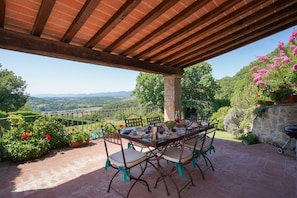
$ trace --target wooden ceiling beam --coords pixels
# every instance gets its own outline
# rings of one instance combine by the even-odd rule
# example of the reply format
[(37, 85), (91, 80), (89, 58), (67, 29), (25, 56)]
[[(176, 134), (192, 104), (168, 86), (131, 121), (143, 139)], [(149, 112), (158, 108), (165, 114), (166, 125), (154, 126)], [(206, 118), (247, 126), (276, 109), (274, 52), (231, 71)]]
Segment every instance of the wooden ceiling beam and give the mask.
[[(248, 34), (255, 39), (253, 40), (259, 40), (278, 32), (282, 31), (291, 27), (295, 25), (297, 25), (297, 18), (296, 16), (292, 18), (287, 18), (292, 21), (291, 22), (283, 24), (275, 23), (275, 25), (272, 30), (268, 31), (265, 31), (267, 27), (261, 28), (262, 32), (259, 33), (258, 31), (253, 33)], [(217, 54), (218, 53), (223, 54), (239, 48), (245, 45), (247, 45), (253, 42), (253, 41), (243, 38), (243, 42), (239, 43), (235, 45), (232, 45), (232, 42), (226, 43), (231, 45), (229, 46), (223, 46), (217, 47)], [(183, 65), (185, 66), (179, 68), (184, 68), (188, 66), (191, 66), (197, 63), (197, 61), (200, 62), (205, 61), (216, 56), (217, 56), (216, 53), (212, 52), (208, 52), (210, 53), (206, 53), (202, 56), (198, 58), (194, 61), (188, 63), (188, 65)]]
[(203, 35), (206, 35), (214, 29), (214, 27), (222, 27), (231, 20), (237, 20), (241, 15), (245, 14), (249, 10), (261, 5), (264, 2), (260, 1), (255, 1), (257, 2), (251, 2), (244, 6), (236, 10), (227, 16), (224, 17), (210, 24), (206, 27), (187, 37), (179, 41), (172, 45), (167, 47), (160, 51), (149, 57), (150, 61), (155, 61), (153, 60), (157, 59), (161, 60), (157, 62), (162, 62), (160, 57), (165, 54), (171, 51), (176, 51), (174, 50), (178, 49), (186, 43), (190, 43), (197, 42), (197, 40), (201, 40), (202, 39), (198, 39)]
[(157, 37), (164, 33), (174, 26), (181, 22), (181, 21), (185, 19), (204, 6), (212, 0), (198, 0), (200, 1), (196, 1), (190, 5), (171, 19), (152, 32), (136, 43), (127, 49), (122, 52), (121, 55), (127, 55), (132, 54), (132, 52), (140, 47), (145, 44), (151, 41)]
[(152, 22), (161, 15), (178, 2), (178, 0), (172, 0), (168, 1), (164, 1), (162, 2), (155, 8), (144, 17), (140, 20), (133, 26), (127, 31), (117, 39), (114, 42), (104, 49), (104, 51), (110, 52), (114, 50), (115, 48), (119, 46), (123, 43), (127, 41), (129, 39), (135, 34)]
[(128, 58), (121, 56), (112, 55), (105, 52), (95, 51), (91, 49), (87, 48), (83, 48), (78, 46), (74, 46), (63, 42), (57, 41), (52, 41), (31, 35), (7, 30), (0, 28), (0, 48), (18, 51), (47, 56), (71, 60), (100, 65), (103, 65), (118, 68), (133, 70), (137, 71), (154, 73), (161, 74), (182, 74), (183, 70), (178, 68), (174, 68), (138, 60), (139, 59)]
[[(252, 40), (242, 36), (242, 42), (233, 44), (231, 40), (229, 43), (226, 43), (230, 46), (222, 45), (224, 46), (219, 46), (214, 50), (217, 50), (217, 53), (223, 54), (241, 47), (245, 45), (249, 44), (257, 40), (259, 40), (278, 32), (282, 31), (295, 25), (297, 25), (297, 16), (295, 15), (296, 16), (292, 16), (285, 18), (290, 22), (288, 23), (280, 23), (276, 22), (273, 24), (269, 24), (269, 25), (247, 35), (245, 36), (248, 36), (254, 40)], [(193, 65), (197, 61), (201, 62), (217, 56), (216, 53), (212, 52), (207, 52), (198, 57), (196, 57), (196, 60), (188, 63), (187, 66)], [(183, 67), (185, 66), (181, 67), (179, 68), (185, 68)], [(271, 29), (269, 28), (274, 27)]]
[(6, 2), (6, 0), (0, 0), (0, 27), (4, 27), (5, 17)]
[[(286, 24), (281, 26), (282, 27), (275, 27), (274, 30), (266, 33), (264, 34), (263, 32), (262, 34), (257, 36), (258, 37), (253, 37), (256, 39), (254, 40), (259, 40), (269, 36), (274, 33), (282, 31), (295, 25), (297, 25), (296, 21), (292, 21), (292, 22)], [(227, 53), (233, 50), (237, 49), (248, 44), (253, 43), (249, 40), (246, 41), (236, 45), (231, 46), (227, 48), (222, 48), (217, 50), (221, 53), (219, 54), (222, 54)], [(198, 63), (196, 62), (202, 62), (208, 60), (217, 56), (217, 55), (213, 53), (210, 53), (202, 57), (199, 57), (199, 59), (181, 67), (179, 68), (183, 68), (191, 66)]]
[(62, 42), (69, 43), (77, 33), (79, 30), (87, 20), (89, 17), (93, 12), (94, 11), (101, 0), (87, 0), (70, 26), (66, 32), (61, 40)]
[[(292, 12), (294, 8), (288, 7), (287, 9), (291, 10), (290, 14), (286, 14), (284, 9), (282, 17), (276, 13), (268, 17), (275, 22), (269, 23), (266, 22), (268, 21), (264, 19), (258, 22), (257, 23), (257, 27), (250, 32), (248, 26), (241, 31), (235, 32), (226, 37), (223, 42), (219, 42), (219, 44), (213, 47), (210, 47), (209, 50), (203, 52), (198, 56), (187, 59), (180, 63), (183, 67), (186, 65), (190, 65), (197, 61), (201, 62), (203, 60), (207, 57), (215, 56), (215, 54), (220, 53), (226, 52), (237, 48), (253, 42), (264, 37), (285, 29), (290, 27), (293, 25), (297, 24), (297, 15)], [(272, 19), (276, 19), (276, 18), (285, 20), (287, 22), (281, 22)]]
[[(153, 52), (157, 49), (177, 39), (186, 33), (188, 33), (202, 25), (206, 23), (212, 19), (222, 14), (222, 13), (236, 5), (238, 3), (242, 1), (243, 0), (234, 0), (230, 2), (228, 1), (227, 1), (220, 6), (216, 8), (210, 12), (200, 17), (200, 18), (179, 30), (171, 35), (167, 37), (143, 51), (134, 56), (135, 58), (144, 59), (146, 55)], [(150, 60), (154, 58), (150, 56)]]
[(239, 28), (242, 27), (244, 28), (247, 25), (249, 25), (249, 31), (252, 31), (251, 27), (252, 28), (259, 27), (258, 22), (254, 22), (260, 20), (264, 17), (265, 17), (264, 21), (271, 21), (271, 20), (268, 16), (274, 13), (273, 11), (277, 8), (279, 10), (281, 10), (288, 7), (294, 3), (289, 4), (286, 2), (282, 1), (278, 1), (276, 4), (272, 4), (264, 9), (260, 10), (255, 13), (254, 13), (248, 17), (246, 17), (223, 29), (219, 31), (219, 32), (216, 36), (210, 35), (207, 37), (197, 41), (188, 46), (173, 53), (160, 61), (164, 64), (173, 65), (181, 65), (177, 62), (181, 62), (185, 59), (189, 59), (191, 56), (195, 56), (197, 51), (201, 52), (202, 51), (206, 50), (205, 48), (209, 43), (213, 43), (212, 47), (213, 46), (216, 45), (223, 40), (226, 40), (226, 35), (231, 35), (229, 34), (238, 31), (239, 35), (245, 33)]
[(119, 10), (103, 25), (100, 29), (84, 46), (88, 48), (92, 48), (101, 40), (124, 19), (140, 2), (140, 0), (127, 0), (125, 4), (123, 4)]
[(32, 30), (31, 34), (36, 36), (40, 36), (41, 35), (44, 28), (52, 10), (55, 4), (56, 0), (42, 0), (42, 2), (38, 13)]

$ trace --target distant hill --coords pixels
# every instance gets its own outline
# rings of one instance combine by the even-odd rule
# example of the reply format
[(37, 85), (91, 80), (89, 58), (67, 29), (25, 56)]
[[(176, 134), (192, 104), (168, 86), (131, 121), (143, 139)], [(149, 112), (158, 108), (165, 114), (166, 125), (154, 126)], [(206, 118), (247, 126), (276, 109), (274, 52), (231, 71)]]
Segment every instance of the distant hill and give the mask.
[(27, 103), (31, 109), (38, 112), (49, 111), (74, 110), (75, 109), (96, 108), (100, 108), (105, 105), (111, 103), (123, 101), (136, 98), (130, 95), (132, 91), (121, 91), (119, 92), (106, 92), (87, 94), (43, 94), (31, 96), (28, 98)]
[(131, 91), (120, 91), (118, 92), (102, 92), (98, 93), (82, 94), (39, 94), (33, 95), (30, 97), (47, 98), (68, 98), (87, 97), (129, 97), (131, 93)]

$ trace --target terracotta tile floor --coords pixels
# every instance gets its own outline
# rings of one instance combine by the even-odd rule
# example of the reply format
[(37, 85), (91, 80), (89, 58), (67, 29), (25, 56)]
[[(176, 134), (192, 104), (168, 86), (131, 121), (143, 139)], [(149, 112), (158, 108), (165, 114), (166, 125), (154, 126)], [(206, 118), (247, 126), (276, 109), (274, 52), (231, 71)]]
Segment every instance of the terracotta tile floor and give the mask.
[[(297, 163), (294, 150), (287, 150), (283, 155), (279, 155), (276, 151), (276, 147), (265, 144), (260, 144), (247, 146), (240, 143), (216, 139), (214, 143), (217, 152), (209, 155), (215, 167), (215, 172), (208, 168), (205, 172), (205, 180), (202, 180), (201, 176), (197, 169), (192, 169), (191, 164), (188, 165), (195, 182), (195, 186), (189, 186), (181, 192), (181, 197), (232, 198), (297, 198)], [(106, 157), (103, 142), (100, 138), (92, 141), (88, 147), (62, 150), (50, 153), (42, 159), (22, 164), (16, 164), (5, 161), (0, 163), (0, 198), (39, 197), (45, 198), (48, 197), (54, 198), (59, 197), (63, 198), (72, 197), (121, 197), (113, 190), (109, 193), (106, 192), (109, 179), (113, 172), (112, 168), (105, 172), (104, 167)], [(159, 183), (158, 187), (153, 189), (155, 180), (158, 176), (156, 170), (151, 167), (148, 168), (144, 177), (149, 183), (152, 192), (148, 192), (144, 185), (140, 183), (136, 184), (129, 197), (167, 197), (163, 183)], [(123, 184), (122, 177), (117, 178), (115, 187), (119, 191), (126, 192), (131, 183)], [(177, 193), (173, 190), (170, 190), (170, 197), (177, 197)], [(177, 176), (173, 178), (181, 182), (186, 181), (182, 178)], [(206, 168), (202, 158), (199, 162), (202, 168)], [(173, 188), (172, 184), (168, 181), (169, 189)], [(169, 166), (165, 162), (165, 166)]]

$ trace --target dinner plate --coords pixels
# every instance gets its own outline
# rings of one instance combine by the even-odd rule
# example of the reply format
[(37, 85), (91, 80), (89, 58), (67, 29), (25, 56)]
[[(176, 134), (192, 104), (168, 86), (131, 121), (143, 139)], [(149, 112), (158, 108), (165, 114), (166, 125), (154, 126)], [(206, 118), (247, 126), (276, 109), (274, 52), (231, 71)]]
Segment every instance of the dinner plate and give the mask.
[(122, 133), (125, 134), (130, 134), (130, 132), (135, 131), (136, 131), (136, 128), (134, 127), (128, 127), (124, 128)]

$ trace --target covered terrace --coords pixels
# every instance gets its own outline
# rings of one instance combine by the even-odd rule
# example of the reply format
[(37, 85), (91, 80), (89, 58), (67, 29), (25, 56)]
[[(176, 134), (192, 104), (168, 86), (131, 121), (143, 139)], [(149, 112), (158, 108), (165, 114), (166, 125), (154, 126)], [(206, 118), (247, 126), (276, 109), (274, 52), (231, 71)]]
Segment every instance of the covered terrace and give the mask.
[[(214, 144), (215, 144), (216, 152), (209, 155), (215, 167), (215, 171), (208, 169), (204, 170), (205, 178), (203, 181), (201, 175), (198, 169), (193, 169), (190, 163), (188, 165), (196, 186), (190, 186), (181, 192), (181, 197), (201, 197), (218, 198), (222, 197), (231, 198), (290, 198), (297, 197), (297, 162), (292, 150), (284, 152), (284, 155), (279, 155), (274, 146), (266, 144), (245, 145), (240, 142), (231, 141), (219, 139), (215, 139)], [(122, 197), (112, 189), (110, 193), (107, 193), (108, 182), (114, 171), (109, 170), (105, 172), (104, 168), (106, 157), (105, 152), (99, 152), (104, 150), (103, 139), (97, 139), (91, 141), (88, 147), (70, 149), (58, 150), (40, 159), (22, 164), (17, 164), (6, 161), (0, 163), (0, 197), (10, 198), (17, 197), (40, 197), (44, 198), (51, 197), (59, 198), (86, 197)], [(154, 183), (158, 176), (156, 170), (152, 168), (147, 168), (144, 178), (148, 181), (152, 192), (148, 192), (145, 186), (138, 182), (131, 192), (130, 197), (159, 198), (177, 197), (175, 190), (172, 190), (169, 197), (162, 182), (154, 189)], [(115, 183), (115, 188), (125, 194), (133, 182), (124, 183), (122, 177), (118, 177)], [(206, 169), (203, 159), (199, 159), (199, 163), (202, 169)], [(184, 181), (175, 174), (174, 179), (182, 182)], [(169, 187), (175, 189), (170, 182), (168, 182)], [(171, 165), (164, 162), (165, 167)]]
[(27, 1), (9, 0), (0, 0), (0, 48), (89, 63), (144, 72), (160, 74), (164, 75), (164, 100), (165, 120), (173, 120), (175, 111), (181, 111), (181, 89), (180, 82), (183, 69), (243, 46), (293, 26), (297, 24), (297, 15), (296, 11), (297, 1), (269, 0), (234, 0), (230, 1), (224, 0), (172, 0), (168, 1), (152, 0), (79, 0), (72, 1), (56, 0)]
[[(181, 111), (181, 87), (180, 83), (183, 69), (251, 43), (291, 27), (297, 24), (297, 1), (275, 0), (172, 0), (168, 1), (154, 0), (75, 0), (71, 1), (59, 0), (28, 0), (24, 1), (14, 0), (0, 0), (0, 48), (94, 64), (145, 72), (160, 74), (164, 76), (165, 120), (173, 120), (175, 111)], [(204, 182), (196, 170), (192, 170), (196, 186), (183, 191), (182, 197), (273, 197), (282, 198), (297, 197), (297, 167), (295, 157), (288, 152), (283, 155), (277, 154), (275, 147), (267, 144), (259, 144), (247, 146), (237, 142), (227, 142), (223, 140), (215, 140), (216, 152), (210, 156), (215, 166), (215, 171), (206, 170)], [(105, 154), (101, 152), (103, 149), (102, 138), (94, 141), (87, 147), (69, 150), (59, 150), (41, 159), (23, 164), (13, 164), (9, 162), (0, 162), (0, 197), (119, 197), (115, 192), (106, 193), (107, 183), (111, 173), (104, 170)], [(146, 192), (141, 185), (134, 188), (133, 197), (167, 197), (162, 184), (153, 189), (154, 173), (148, 171), (147, 177), (152, 189), (151, 193)], [(119, 179), (117, 189), (125, 191), (126, 187)], [(177, 196), (172, 192), (172, 197)]]

